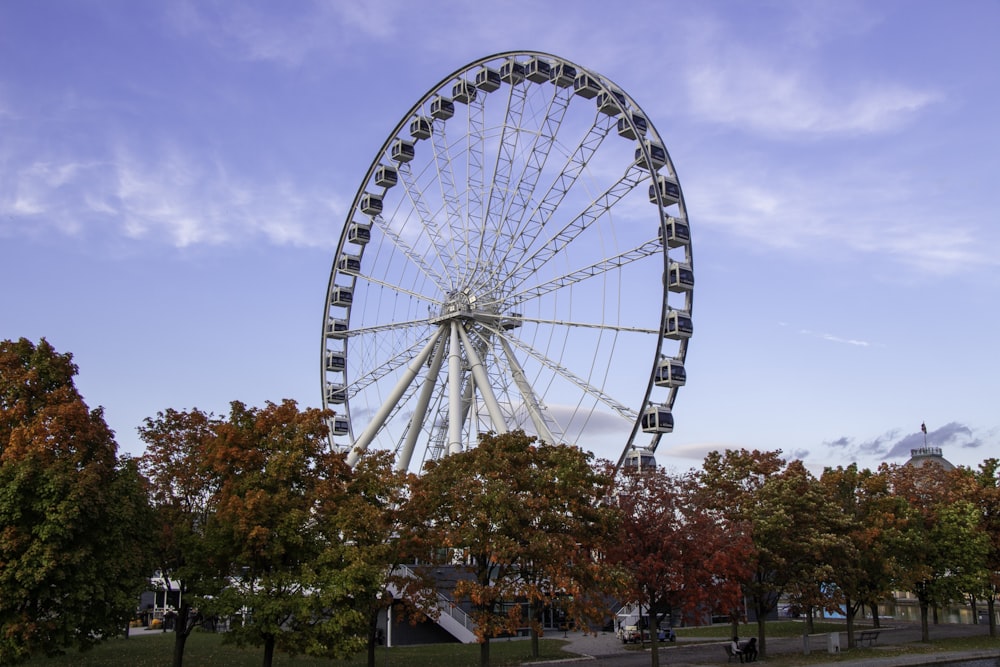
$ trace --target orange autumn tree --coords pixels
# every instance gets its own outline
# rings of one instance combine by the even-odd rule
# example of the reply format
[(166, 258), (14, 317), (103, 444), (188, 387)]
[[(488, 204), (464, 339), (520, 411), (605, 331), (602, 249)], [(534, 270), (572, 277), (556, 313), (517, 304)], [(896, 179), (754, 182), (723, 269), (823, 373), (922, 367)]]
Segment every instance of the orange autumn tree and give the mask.
[[(352, 606), (365, 620), (365, 625), (356, 629), (364, 635), (368, 667), (375, 667), (380, 619), (418, 621), (437, 613), (437, 598), (431, 581), (399, 570), (398, 566), (413, 562), (407, 550), (411, 542), (401, 538), (410, 474), (394, 469), (394, 452), (383, 450), (370, 450), (361, 456), (350, 475), (346, 491), (328, 518), (350, 551), (349, 568), (353, 571), (352, 580), (359, 583), (352, 595)], [(385, 613), (392, 606), (392, 614)]]
[(139, 461), (141, 470), (149, 481), (150, 500), (156, 511), (154, 523), (157, 568), (166, 581), (180, 591), (180, 603), (174, 625), (173, 667), (182, 667), (186, 642), (192, 631), (201, 623), (207, 620), (202, 614), (199, 599), (216, 596), (226, 584), (225, 573), (212, 568), (210, 557), (211, 536), (206, 530), (215, 508), (218, 479), (206, 465), (207, 451), (220, 420), (200, 410), (180, 411), (168, 409), (145, 421), (138, 431), (146, 446), (146, 451)]
[(596, 559), (612, 515), (598, 504), (606, 492), (608, 479), (592, 470), (589, 455), (574, 447), (540, 443), (520, 431), (504, 434), (483, 434), (477, 447), (427, 463), (422, 475), (413, 481), (408, 508), (415, 542), (427, 557), (445, 565), (458, 562), (459, 577), (454, 590), (455, 600), (470, 602), (480, 647), (480, 665), (489, 665), (489, 639), (529, 626), (534, 634), (541, 630), (541, 619), (536, 615), (526, 619), (521, 606), (536, 610), (560, 596), (566, 602), (565, 613), (585, 626), (592, 617), (599, 591), (587, 589), (602, 579), (601, 565)]
[(71, 647), (85, 648), (125, 631), (150, 572), (150, 515), (144, 484), (133, 461), (117, 457), (117, 445), (100, 408), (90, 410), (79, 394), (73, 380), (78, 370), (70, 354), (60, 354), (44, 339), (36, 345), (24, 339), (0, 342), (0, 664), (15, 664), (37, 653), (58, 654)]
[(749, 574), (747, 555), (750, 551), (749, 537), (728, 523), (725, 517), (715, 517), (700, 504), (693, 476), (676, 476), (661, 468), (626, 469), (621, 475), (611, 500), (621, 519), (618, 534), (608, 549), (607, 559), (626, 575), (626, 586), (622, 601), (638, 605), (648, 613), (651, 642), (650, 664), (655, 667), (660, 663), (655, 631), (668, 615), (675, 621), (679, 613), (701, 618), (719, 612), (726, 613), (738, 607), (741, 593), (740, 584)]
[(831, 580), (830, 563), (839, 557), (847, 545), (843, 516), (838, 506), (828, 498), (823, 488), (800, 460), (783, 461), (779, 451), (770, 452), (744, 450), (709, 453), (698, 476), (703, 506), (724, 517), (750, 537), (752, 546), (743, 554), (752, 569), (752, 575), (743, 582), (743, 591), (756, 617), (760, 658), (767, 657), (766, 619), (775, 609), (782, 596), (788, 594), (811, 604), (833, 605), (830, 588), (823, 586)]
[(269, 402), (262, 408), (249, 408), (237, 401), (232, 402), (229, 416), (215, 427), (215, 436), (207, 443), (205, 463), (217, 486), (214, 511), (208, 521), (215, 567), (228, 576), (228, 584), (208, 606), (210, 612), (233, 619), (225, 641), (264, 647), (264, 667), (271, 665), (276, 650), (340, 658), (362, 649), (366, 616), (353, 605), (354, 595), (363, 594), (368, 581), (353, 559), (352, 546), (343, 541), (335, 518), (338, 506), (344, 502), (350, 473), (342, 454), (331, 452), (327, 441), (329, 413), (315, 409), (299, 410), (295, 402), (287, 399), (279, 404)]
[(874, 607), (888, 597), (899, 578), (900, 566), (897, 555), (905, 550), (906, 546), (903, 535), (907, 509), (905, 499), (892, 493), (889, 482), (888, 467), (884, 465), (874, 472), (851, 464), (846, 467), (825, 468), (819, 480), (828, 499), (841, 511), (844, 523), (842, 532), (847, 539), (846, 547), (830, 563), (830, 583), (836, 587), (846, 620), (848, 647), (855, 648), (855, 618), (863, 608)]

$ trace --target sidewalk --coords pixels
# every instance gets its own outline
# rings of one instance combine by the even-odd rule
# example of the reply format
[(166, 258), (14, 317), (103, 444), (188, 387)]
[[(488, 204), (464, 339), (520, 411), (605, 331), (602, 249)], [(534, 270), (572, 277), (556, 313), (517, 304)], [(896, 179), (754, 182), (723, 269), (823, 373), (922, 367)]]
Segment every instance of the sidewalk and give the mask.
[[(626, 648), (611, 631), (588, 636), (578, 632), (568, 634), (567, 651), (579, 654), (582, 658), (560, 661), (560, 665), (576, 665), (594, 667), (626, 667), (648, 665), (650, 661), (649, 651)], [(902, 667), (933, 664), (944, 665), (960, 660), (981, 660), (974, 667), (1000, 667), (1000, 638), (996, 648), (985, 651), (955, 652), (847, 660), (827, 663), (813, 663), (811, 667)], [(677, 643), (659, 643), (660, 664), (675, 667), (695, 665), (726, 665), (725, 640), (705, 643), (704, 639), (688, 639), (680, 637)], [(882, 627), (874, 647), (899, 645), (921, 641), (919, 624), (896, 621), (889, 621)], [(941, 624), (931, 627), (930, 634), (933, 639), (969, 636), (988, 636), (988, 625)], [(795, 654), (802, 655), (804, 651), (804, 637), (767, 638), (767, 651), (770, 656)], [(808, 636), (809, 651), (811, 655), (826, 654), (828, 649), (828, 633)], [(840, 646), (843, 653), (848, 654), (846, 632), (839, 633)]]

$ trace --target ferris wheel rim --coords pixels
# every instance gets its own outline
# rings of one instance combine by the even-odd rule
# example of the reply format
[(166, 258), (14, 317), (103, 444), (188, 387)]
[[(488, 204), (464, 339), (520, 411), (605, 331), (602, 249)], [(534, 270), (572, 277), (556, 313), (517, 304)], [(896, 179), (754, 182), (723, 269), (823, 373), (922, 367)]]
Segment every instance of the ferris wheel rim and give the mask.
[[(590, 76), (603, 93), (616, 94), (622, 100), (623, 116), (629, 116), (628, 123), (633, 123), (631, 115), (637, 113), (645, 119), (647, 135), (656, 138), (656, 147), (664, 153), (658, 158), (652, 156), (650, 142), (640, 141), (636, 160), (644, 162), (651, 182), (655, 182), (654, 174), (658, 174), (661, 168), (666, 167), (677, 189), (677, 204), (681, 219), (687, 222), (687, 214), (679, 179), (659, 134), (641, 107), (624, 90), (608, 78), (561, 57), (540, 51), (507, 51), (477, 59), (452, 72), (433, 86), (404, 114), (375, 155), (356, 193), (338, 242), (328, 285), (326, 307), (324, 315), (321, 367), (322, 396), (324, 409), (345, 404), (344, 410), (348, 416), (348, 443), (351, 448), (357, 441), (353, 423), (350, 419), (350, 399), (338, 405), (329, 400), (331, 382), (327, 366), (328, 356), (330, 351), (328, 325), (331, 318), (331, 304), (338, 277), (343, 277), (346, 273), (338, 268), (342, 260), (350, 254), (351, 244), (348, 237), (349, 227), (355, 219), (364, 199), (379, 168), (385, 165), (386, 159), (395, 142), (404, 136), (407, 128), (440, 92), (456, 81), (466, 80), (467, 74), (500, 62), (529, 62), (533, 59), (542, 59), (552, 65), (562, 65), (572, 67), (576, 72)], [(661, 194), (658, 189), (654, 197), (651, 190), (650, 199), (658, 211), (658, 221), (664, 282), (656, 337), (658, 341), (646, 380), (645, 390), (639, 402), (643, 409), (650, 404), (655, 385), (655, 377), (657, 364), (663, 355), (664, 343), (664, 332), (669, 312), (678, 310), (669, 304), (666, 278), (671, 266), (668, 243), (663, 242), (667, 215), (665, 211), (667, 207), (661, 199)], [(634, 442), (641, 429), (638, 412), (617, 463), (620, 467), (630, 448), (636, 446)], [(414, 320), (410, 323), (414, 326), (427, 325), (427, 337), (436, 340), (444, 335), (444, 326), (433, 327), (432, 317), (422, 321)], [(674, 357), (683, 363), (687, 355), (688, 341), (686, 337), (679, 340)], [(688, 290), (684, 295), (683, 311), (690, 317), (693, 300), (693, 290)], [(673, 386), (661, 404), (669, 408), (673, 405), (678, 389)], [(690, 242), (684, 247), (686, 268), (693, 269)], [(654, 452), (662, 434), (656, 433), (646, 448)], [(446, 300), (429, 301), (428, 308), (432, 305), (442, 309), (447, 307)], [(351, 335), (350, 330), (344, 337), (345, 356), (349, 353)], [(349, 303), (346, 308), (346, 319), (350, 322), (354, 306)], [(443, 276), (429, 276), (440, 281), (439, 286), (445, 288)], [(417, 261), (417, 253), (404, 253), (413, 261)], [(509, 370), (517, 363), (508, 357)], [(384, 324), (388, 328), (396, 328), (397, 324)], [(429, 357), (420, 362), (431, 364)], [(404, 291), (405, 287), (389, 285)], [(345, 375), (345, 386), (350, 384)], [(500, 326), (500, 319), (493, 323)], [(530, 351), (521, 350), (530, 356)], [(507, 114), (511, 110), (508, 102)], [(434, 345), (428, 343), (428, 349)], [(466, 353), (471, 357), (475, 353)], [(563, 279), (569, 281), (571, 276)]]

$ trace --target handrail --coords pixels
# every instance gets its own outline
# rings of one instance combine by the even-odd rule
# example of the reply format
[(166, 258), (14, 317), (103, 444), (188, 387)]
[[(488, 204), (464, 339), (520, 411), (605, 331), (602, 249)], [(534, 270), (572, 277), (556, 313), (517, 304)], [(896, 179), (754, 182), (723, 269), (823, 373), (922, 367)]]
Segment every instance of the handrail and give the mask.
[[(437, 599), (437, 605), (440, 610), (461, 624), (467, 631), (474, 632), (475, 624), (471, 617), (450, 598), (439, 591), (436, 591)], [(401, 570), (404, 576), (416, 578), (416, 575), (410, 567), (406, 565), (397, 565), (396, 569)]]

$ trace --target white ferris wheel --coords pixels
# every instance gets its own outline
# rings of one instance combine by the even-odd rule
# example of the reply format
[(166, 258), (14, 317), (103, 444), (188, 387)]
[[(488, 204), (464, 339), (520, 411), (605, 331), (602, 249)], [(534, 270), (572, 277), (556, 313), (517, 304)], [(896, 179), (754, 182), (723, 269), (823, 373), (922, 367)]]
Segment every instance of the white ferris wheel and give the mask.
[(475, 445), (480, 433), (521, 429), (546, 442), (576, 444), (591, 449), (610, 448), (622, 463), (650, 462), (662, 435), (673, 430), (672, 409), (678, 387), (685, 383), (684, 361), (690, 336), (693, 280), (689, 226), (679, 180), (659, 133), (631, 96), (605, 77), (556, 56), (538, 52), (507, 52), (476, 60), (441, 80), (408, 111), (376, 154), (359, 187), (340, 235), (328, 285), (322, 336), (323, 406), (334, 411), (330, 438), (352, 465), (367, 448), (393, 449), (397, 467), (404, 470)]

